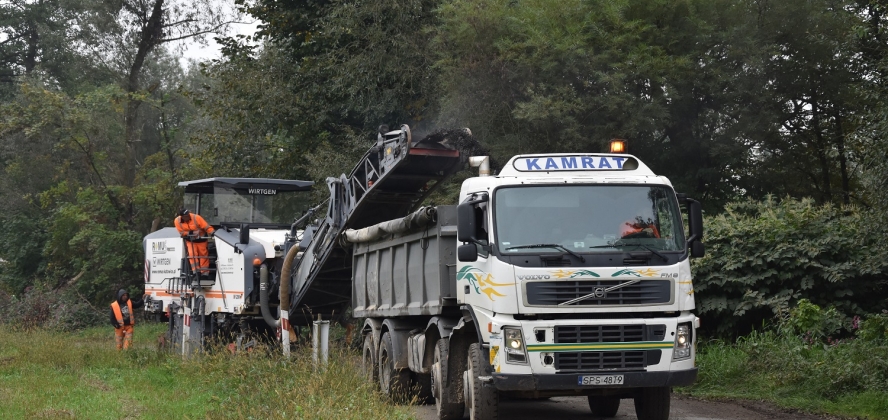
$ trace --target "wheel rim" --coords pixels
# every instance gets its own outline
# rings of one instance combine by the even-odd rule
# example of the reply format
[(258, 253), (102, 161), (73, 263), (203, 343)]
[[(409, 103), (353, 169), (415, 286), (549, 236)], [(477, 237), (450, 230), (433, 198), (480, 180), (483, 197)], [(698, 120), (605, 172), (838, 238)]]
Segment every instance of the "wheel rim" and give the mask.
[(389, 390), (391, 367), (389, 366), (387, 353), (384, 349), (380, 355), (380, 379), (384, 392), (388, 394), (390, 390)]
[(474, 404), (475, 400), (474, 389), (474, 378), (473, 369), (470, 361), (467, 373), (466, 380), (464, 386), (467, 391), (466, 405), (469, 407), (470, 419), (474, 419), (475, 417)]
[(372, 363), (371, 353), (369, 349), (365, 347), (362, 363), (362, 368), (364, 376), (368, 378), (372, 378), (372, 372), (371, 374), (373, 368)]

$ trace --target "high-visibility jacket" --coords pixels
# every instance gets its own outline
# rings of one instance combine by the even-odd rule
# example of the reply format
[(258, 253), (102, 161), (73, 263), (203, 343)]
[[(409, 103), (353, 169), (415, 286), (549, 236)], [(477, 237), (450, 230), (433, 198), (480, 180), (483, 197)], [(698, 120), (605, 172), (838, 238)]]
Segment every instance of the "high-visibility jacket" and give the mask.
[(656, 226), (652, 224), (638, 223), (640, 222), (633, 220), (624, 222), (621, 226), (620, 233), (620, 237), (625, 237), (632, 234), (641, 233), (647, 229), (649, 234), (650, 235), (655, 238), (660, 238), (660, 234)]
[[(124, 320), (120, 306), (118, 301), (115, 300), (111, 305), (111, 308), (116, 318), (118, 324), (122, 327), (124, 324)], [(135, 317), (134, 315), (132, 301), (128, 299), (127, 304), (130, 316), (129, 315), (130, 321), (129, 325), (135, 325)]]
[[(175, 226), (182, 237), (187, 237), (189, 233), (193, 231), (200, 237), (207, 236), (215, 231), (213, 227), (207, 223), (203, 217), (198, 214), (191, 213), (189, 222), (184, 222), (181, 220), (181, 216), (176, 217), (175, 222)], [(206, 239), (199, 239), (194, 242), (206, 242)]]

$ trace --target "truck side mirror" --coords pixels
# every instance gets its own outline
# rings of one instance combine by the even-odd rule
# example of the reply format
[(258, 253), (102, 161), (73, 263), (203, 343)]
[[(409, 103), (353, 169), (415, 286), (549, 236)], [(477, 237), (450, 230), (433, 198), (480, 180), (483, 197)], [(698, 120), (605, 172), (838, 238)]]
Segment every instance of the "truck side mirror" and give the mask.
[(465, 202), (457, 206), (457, 241), (473, 243), (477, 240), (475, 236), (476, 234), (476, 221), (473, 203), (469, 202)]
[(705, 256), (705, 245), (700, 241), (698, 240), (691, 243), (690, 252), (690, 256), (693, 258), (700, 258)]
[(699, 258), (705, 256), (705, 248), (702, 242), (704, 233), (702, 210), (702, 206), (700, 202), (686, 197), (688, 212), (688, 228), (689, 232), (688, 245), (690, 249), (690, 256), (694, 258)]
[(457, 250), (457, 255), (458, 261), (463, 262), (472, 262), (477, 261), (478, 257), (478, 252), (476, 243), (468, 243), (459, 246)]
[(241, 224), (240, 228), (239, 237), (239, 243), (242, 244), (248, 244), (250, 239), (249, 229), (249, 225), (247, 224)]

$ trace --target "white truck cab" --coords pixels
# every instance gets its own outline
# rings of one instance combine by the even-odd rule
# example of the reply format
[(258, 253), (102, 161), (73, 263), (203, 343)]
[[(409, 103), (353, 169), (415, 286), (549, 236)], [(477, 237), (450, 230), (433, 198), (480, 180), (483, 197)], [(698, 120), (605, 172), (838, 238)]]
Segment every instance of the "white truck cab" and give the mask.
[[(699, 203), (676, 194), (668, 178), (656, 175), (636, 157), (624, 154), (552, 154), (513, 156), (498, 175), (467, 179), (461, 187), (458, 215), (457, 301), (472, 317), (492, 370), (477, 390), (487, 398), (502, 392), (533, 396), (588, 395), (594, 414), (613, 417), (621, 398), (635, 398), (639, 419), (668, 418), (670, 387), (689, 385), (696, 379), (695, 342), (699, 320), (695, 315), (694, 289), (689, 257), (702, 255), (702, 218)], [(685, 235), (679, 206), (686, 203), (690, 214), (690, 235)], [(466, 378), (465, 388), (472, 388), (471, 378)]]

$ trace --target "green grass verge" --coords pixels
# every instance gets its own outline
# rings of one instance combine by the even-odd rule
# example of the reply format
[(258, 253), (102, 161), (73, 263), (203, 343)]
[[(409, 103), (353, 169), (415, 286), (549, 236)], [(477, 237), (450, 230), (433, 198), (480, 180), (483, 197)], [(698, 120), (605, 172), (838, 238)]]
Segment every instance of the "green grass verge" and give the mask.
[(155, 338), (164, 331), (165, 325), (142, 325), (136, 326), (133, 350), (117, 352), (112, 328), (94, 328), (76, 333), (57, 333), (46, 331), (23, 332), (0, 326), (0, 418), (93, 419), (144, 419), (197, 418), (272, 419), (282, 418), (405, 419), (411, 416), (408, 408), (396, 406), (388, 402), (361, 377), (355, 365), (357, 357), (349, 352), (333, 349), (328, 367), (322, 372), (314, 370), (308, 349), (295, 352), (289, 361), (263, 351), (232, 355), (225, 350), (184, 360), (179, 356), (157, 351)]
[(888, 419), (888, 344), (853, 340), (830, 346), (816, 344), (810, 345), (795, 337), (785, 337), (770, 333), (755, 333), (731, 345), (720, 341), (701, 342), (697, 359), (699, 371), (698, 379), (694, 386), (676, 390), (681, 393), (706, 398), (720, 398), (766, 400), (780, 406), (805, 411), (868, 419)]

